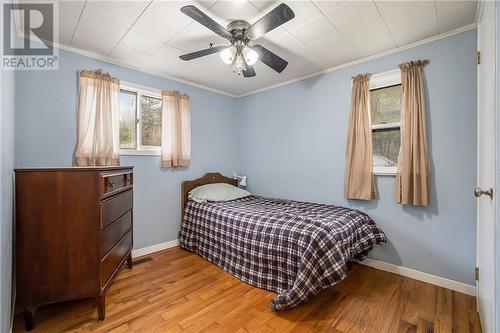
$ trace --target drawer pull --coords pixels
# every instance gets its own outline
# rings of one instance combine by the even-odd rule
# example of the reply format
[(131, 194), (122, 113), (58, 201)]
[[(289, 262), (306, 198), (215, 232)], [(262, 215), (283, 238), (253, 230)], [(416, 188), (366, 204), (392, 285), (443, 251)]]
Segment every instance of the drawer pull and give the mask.
[(111, 195), (119, 191), (124, 190), (128, 187), (132, 187), (133, 181), (133, 177), (132, 173), (128, 172), (127, 173), (111, 174), (101, 174), (101, 180), (102, 184), (101, 191), (101, 197), (106, 197)]

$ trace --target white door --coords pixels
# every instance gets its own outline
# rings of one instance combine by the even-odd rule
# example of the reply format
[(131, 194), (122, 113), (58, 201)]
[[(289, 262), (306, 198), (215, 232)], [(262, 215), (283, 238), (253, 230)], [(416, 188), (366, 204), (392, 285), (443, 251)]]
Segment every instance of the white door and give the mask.
[[(477, 267), (479, 267), (479, 279), (477, 283), (477, 294), (478, 308), (484, 333), (492, 333), (497, 332), (495, 324), (495, 230), (495, 203), (493, 197), (500, 194), (494, 190), (495, 180), (495, 63), (496, 50), (495, 43), (495, 5), (493, 1), (484, 1), (478, 28), (478, 49), (480, 53), (480, 63), (478, 67), (478, 119), (477, 181), (477, 188), (475, 192), (477, 199)], [(492, 193), (488, 194), (491, 188)]]

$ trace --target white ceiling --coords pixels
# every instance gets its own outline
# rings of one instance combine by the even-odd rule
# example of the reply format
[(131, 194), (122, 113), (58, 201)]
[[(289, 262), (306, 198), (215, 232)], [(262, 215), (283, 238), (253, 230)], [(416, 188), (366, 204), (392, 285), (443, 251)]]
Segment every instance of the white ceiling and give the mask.
[[(234, 95), (240, 95), (301, 77), (448, 32), (475, 23), (476, 1), (321, 1), (247, 1), (243, 0), (169, 1), (89, 1), (59, 1), (59, 43), (72, 48), (88, 51), (159, 75), (181, 79)], [(282, 2), (288, 4), (296, 14), (295, 18), (259, 39), (258, 43), (268, 48), (288, 61), (288, 67), (280, 74), (259, 62), (254, 66), (257, 76), (253, 78), (245, 78), (232, 73), (230, 66), (223, 63), (217, 54), (186, 62), (179, 59), (179, 55), (207, 48), (209, 43), (227, 45), (227, 41), (180, 12), (182, 6), (194, 4), (225, 27), (231, 19), (244, 19), (252, 23)]]

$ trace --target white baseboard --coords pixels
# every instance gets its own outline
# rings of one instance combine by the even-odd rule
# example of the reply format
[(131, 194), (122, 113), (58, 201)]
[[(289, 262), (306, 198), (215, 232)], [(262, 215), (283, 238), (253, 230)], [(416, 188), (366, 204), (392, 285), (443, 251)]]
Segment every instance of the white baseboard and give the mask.
[(367, 258), (359, 262), (361, 264), (381, 270), (389, 272), (421, 281), (442, 287), (476, 297), (476, 287), (472, 285), (441, 277), (427, 273), (397, 265), (388, 263), (381, 261)]
[[(471, 285), (427, 273), (377, 260), (367, 258), (359, 262), (361, 264), (381, 270), (389, 272), (421, 281), (473, 296), (476, 296), (476, 287)], [(171, 248), (179, 245), (178, 239), (161, 243), (147, 247), (138, 249), (132, 251), (132, 257), (138, 257)]]
[(132, 250), (132, 257), (134, 258), (160, 251), (170, 248), (175, 247), (179, 245), (179, 243), (178, 238), (174, 240), (165, 242), (146, 247), (138, 249)]

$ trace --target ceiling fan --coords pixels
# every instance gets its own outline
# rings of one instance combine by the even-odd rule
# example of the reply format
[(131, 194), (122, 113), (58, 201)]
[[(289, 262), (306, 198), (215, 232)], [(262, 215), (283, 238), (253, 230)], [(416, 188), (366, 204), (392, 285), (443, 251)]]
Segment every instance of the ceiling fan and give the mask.
[(288, 62), (264, 47), (260, 45), (250, 45), (250, 43), (259, 38), (268, 32), (282, 25), (295, 17), (293, 10), (285, 4), (280, 4), (252, 25), (243, 20), (234, 20), (229, 23), (226, 29), (193, 5), (183, 6), (180, 11), (193, 19), (222, 37), (227, 38), (231, 45), (219, 46), (213, 46), (211, 43), (209, 48), (186, 54), (180, 56), (180, 59), (187, 61), (212, 54), (220, 52), (221, 59), (226, 63), (231, 64), (234, 73), (241, 74), (245, 77), (253, 77), (256, 75), (253, 65), (259, 60), (280, 74), (287, 67)]

